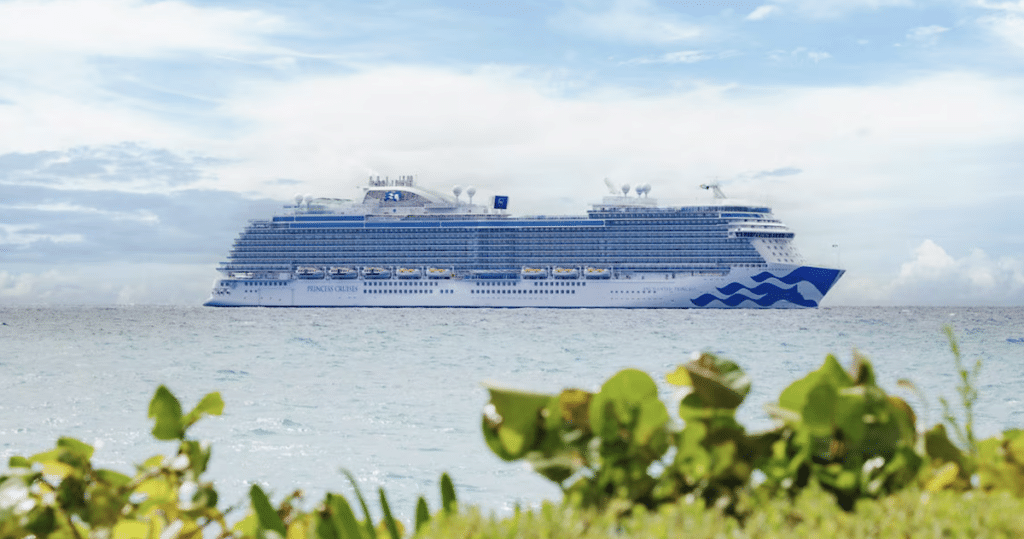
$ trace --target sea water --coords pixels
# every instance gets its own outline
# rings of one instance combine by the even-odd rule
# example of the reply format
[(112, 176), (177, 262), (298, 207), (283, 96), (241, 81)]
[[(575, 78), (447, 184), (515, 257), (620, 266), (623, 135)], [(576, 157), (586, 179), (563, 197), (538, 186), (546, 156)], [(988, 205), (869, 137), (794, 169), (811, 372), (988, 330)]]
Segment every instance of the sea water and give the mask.
[[(174, 391), (187, 411), (206, 393), (218, 390), (226, 403), (223, 415), (202, 420), (192, 434), (214, 446), (210, 472), (225, 504), (244, 504), (249, 484), (258, 483), (276, 500), (300, 488), (311, 505), (327, 491), (352, 494), (341, 468), (352, 472), (367, 495), (383, 485), (397, 514), (408, 521), (418, 495), (425, 494), (432, 508), (438, 508), (438, 477), (445, 471), (453, 477), (460, 500), (500, 514), (561, 496), (557, 487), (520, 464), (501, 461), (487, 449), (480, 431), (481, 411), (488, 398), (483, 382), (553, 394), (570, 386), (594, 391), (620, 368), (635, 367), (653, 375), (668, 401), (677, 396), (663, 378), (697, 351), (710, 351), (738, 362), (750, 375), (754, 387), (737, 414), (750, 431), (772, 427), (764, 408), (790, 383), (819, 366), (829, 352), (848, 365), (854, 348), (873, 360), (880, 385), (910, 401), (924, 425), (942, 421), (939, 395), (956, 405), (958, 377), (942, 326), (953, 326), (968, 366), (982, 358), (976, 425), (978, 436), (991, 436), (1007, 428), (1024, 427), (1024, 308), (832, 308), (790, 310), (294, 309), (118, 306), (114, 307), (0, 307), (0, 458), (49, 450), (60, 436), (73, 436), (96, 447), (95, 463), (129, 474), (149, 456), (174, 452), (174, 443), (153, 441), (146, 413), (149, 400), (160, 383)], [(925, 401), (897, 387), (897, 379), (910, 379), (926, 397)]]

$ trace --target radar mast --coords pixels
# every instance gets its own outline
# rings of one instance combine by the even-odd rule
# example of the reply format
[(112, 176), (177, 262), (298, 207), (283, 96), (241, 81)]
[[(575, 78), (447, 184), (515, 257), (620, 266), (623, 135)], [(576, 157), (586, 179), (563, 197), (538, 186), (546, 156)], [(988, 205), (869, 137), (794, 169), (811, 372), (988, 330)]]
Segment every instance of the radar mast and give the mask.
[(715, 199), (726, 199), (727, 197), (720, 188), (718, 182), (713, 182), (709, 184), (704, 184), (700, 185), (700, 188), (712, 191)]

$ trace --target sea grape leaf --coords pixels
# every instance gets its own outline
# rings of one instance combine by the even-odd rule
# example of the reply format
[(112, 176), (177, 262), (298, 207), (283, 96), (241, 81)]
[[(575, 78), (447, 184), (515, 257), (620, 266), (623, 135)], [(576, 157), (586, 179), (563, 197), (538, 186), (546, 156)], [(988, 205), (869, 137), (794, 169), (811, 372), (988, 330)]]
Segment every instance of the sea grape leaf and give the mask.
[(685, 366), (680, 365), (672, 372), (667, 374), (665, 378), (668, 383), (678, 386), (685, 387), (689, 387), (693, 384), (691, 379)]
[(670, 421), (670, 417), (664, 404), (659, 400), (654, 399), (643, 402), (640, 406), (640, 411), (637, 423), (634, 428), (633, 436), (635, 441), (642, 445), (649, 445), (656, 433), (664, 429), (665, 425)]
[(133, 539), (151, 537), (151, 523), (136, 520), (122, 519), (117, 522), (112, 529), (111, 539)]
[(926, 482), (924, 486), (925, 490), (933, 492), (944, 489), (953, 484), (961, 473), (960, 467), (954, 462), (947, 462), (937, 470)]
[(804, 425), (809, 429), (813, 436), (820, 437), (831, 436), (833, 432), (836, 411), (837, 397), (836, 389), (830, 385), (822, 384), (813, 388), (808, 392), (806, 403), (801, 412)]
[(204, 396), (195, 407), (182, 421), (184, 428), (187, 428), (200, 419), (204, 415), (220, 415), (223, 413), (224, 403), (219, 392), (213, 392)]
[(850, 374), (854, 384), (859, 385), (876, 386), (874, 369), (870, 361), (863, 355), (857, 351), (853, 351), (853, 361), (851, 365)]
[[(501, 419), (499, 424), (491, 425), (487, 417), (484, 418), (484, 430), (486, 436), (489, 432), (495, 435), (502, 451), (495, 451), (498, 455), (507, 460), (517, 459), (533, 448), (536, 439), (541, 410), (546, 407), (553, 397), (552, 395), (524, 392), (491, 386), (486, 386), (491, 396), (490, 402)], [(489, 445), (495, 448), (489, 439)]]
[(1002, 435), (1004, 446), (1008, 458), (1012, 460), (1017, 466), (1024, 466), (1024, 430), (1014, 429), (1005, 431)]
[(817, 386), (823, 383), (838, 388), (853, 386), (853, 381), (847, 372), (843, 369), (834, 355), (829, 354), (821, 367), (787, 387), (779, 397), (779, 406), (783, 408), (798, 412), (804, 409), (807, 402), (807, 395)]
[(104, 469), (94, 470), (94, 475), (101, 481), (114, 486), (119, 487), (126, 485), (131, 481), (130, 477), (115, 471)]
[(843, 432), (846, 442), (852, 445), (858, 445), (864, 440), (867, 429), (865, 418), (868, 409), (866, 400), (862, 393), (858, 393), (854, 388), (843, 388), (835, 399), (835, 424)]
[(574, 389), (566, 389), (561, 392), (558, 397), (558, 406), (561, 418), (572, 428), (587, 432), (591, 431), (589, 420), (589, 407), (593, 394), (584, 390)]
[(694, 389), (708, 407), (734, 409), (740, 405), (751, 389), (751, 381), (744, 371), (734, 362), (719, 358), (711, 353), (704, 353), (696, 360), (683, 365)]
[(632, 420), (632, 415), (642, 402), (649, 399), (657, 399), (657, 386), (648, 374), (636, 369), (624, 369), (612, 377), (603, 384), (600, 392), (592, 398), (589, 410), (589, 420), (592, 428), (606, 438), (613, 433), (608, 429), (617, 429), (605, 424), (607, 412), (612, 409), (617, 424), (629, 424)]
[(79, 461), (88, 461), (93, 455), (95, 449), (91, 446), (74, 438), (66, 437), (58, 438), (57, 447), (65, 451), (64, 460), (67, 462), (69, 455), (77, 456)]
[(151, 433), (158, 439), (165, 440), (181, 439), (184, 435), (184, 429), (182, 423), (182, 409), (179, 401), (165, 386), (161, 385), (157, 389), (149, 405), (148, 417), (156, 421)]

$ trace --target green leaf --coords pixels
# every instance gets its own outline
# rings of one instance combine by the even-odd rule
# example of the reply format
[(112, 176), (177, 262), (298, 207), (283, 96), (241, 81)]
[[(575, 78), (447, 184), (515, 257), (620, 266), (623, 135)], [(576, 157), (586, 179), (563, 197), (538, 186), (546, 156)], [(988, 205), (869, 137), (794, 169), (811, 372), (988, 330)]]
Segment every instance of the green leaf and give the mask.
[(652, 399), (641, 404), (639, 416), (633, 432), (634, 440), (641, 445), (647, 446), (658, 431), (664, 431), (666, 426), (670, 421), (670, 417), (664, 404), (660, 400)]
[(486, 386), (490, 394), (490, 402), (499, 418), (498, 423), (493, 423), (486, 413), (484, 416), (483, 427), (490, 448), (503, 459), (512, 460), (520, 458), (534, 447), (541, 418), (539, 412), (548, 405), (554, 396), (527, 392), (523, 392), (490, 386)]
[(68, 437), (62, 437), (58, 439), (57, 446), (67, 452), (87, 461), (91, 458), (94, 452), (94, 448), (87, 444), (76, 439)]
[(182, 410), (178, 399), (162, 384), (156, 391), (150, 403), (148, 417), (156, 420), (152, 432), (153, 436), (161, 440), (171, 440), (184, 438), (184, 429), (182, 423)]
[(824, 437), (832, 435), (837, 395), (836, 388), (826, 384), (821, 384), (811, 389), (807, 394), (806, 403), (801, 412), (804, 425), (809, 429), (813, 436)]
[(837, 389), (852, 386), (853, 382), (849, 375), (841, 366), (835, 356), (830, 354), (819, 369), (810, 373), (802, 379), (795, 382), (786, 388), (779, 397), (779, 406), (786, 409), (799, 412), (806, 406), (808, 395), (814, 388), (821, 384), (827, 384)]
[(698, 360), (689, 362), (683, 366), (691, 380), (693, 388), (707, 407), (733, 409), (738, 407), (750, 391), (751, 381), (744, 371), (734, 362), (719, 358), (713, 354), (703, 353)]
[[(592, 397), (589, 412), (589, 419), (591, 427), (595, 433), (607, 439), (617, 437), (618, 424), (627, 424), (631, 422), (633, 413), (645, 400), (657, 399), (657, 386), (651, 377), (645, 373), (636, 369), (624, 369), (612, 377), (603, 384), (599, 393)], [(609, 410), (615, 417), (613, 422), (607, 422)]]
[(426, 501), (424, 497), (420, 496), (417, 501), (415, 515), (415, 532), (417, 533), (429, 522), (430, 518), (429, 509)]
[(679, 365), (675, 371), (666, 375), (666, 381), (671, 384), (683, 387), (689, 387), (693, 385), (693, 383), (689, 375), (685, 366)]
[(967, 468), (967, 462), (966, 455), (952, 443), (948, 436), (944, 425), (940, 423), (925, 433), (925, 453), (932, 459), (941, 462), (952, 462), (958, 465), (961, 470)]
[(94, 470), (94, 474), (99, 481), (118, 487), (124, 486), (131, 482), (131, 478), (128, 476), (115, 471), (104, 469)]
[(31, 468), (31, 462), (26, 458), (22, 456), (11, 456), (7, 465), (11, 468)]
[(442, 507), (447, 514), (452, 514), (457, 512), (457, 502), (456, 495), (453, 483), (450, 477), (447, 473), (442, 473), (440, 480), (440, 487), (442, 503)]
[(48, 537), (50, 533), (56, 529), (57, 523), (55, 512), (52, 507), (44, 507), (39, 510), (32, 512), (34, 513), (25, 525), (25, 529), (33, 533), (38, 537)]
[(195, 407), (182, 421), (183, 427), (187, 429), (196, 422), (204, 415), (221, 415), (224, 407), (224, 403), (219, 392), (213, 392), (204, 396)]
[(373, 525), (373, 521), (364, 498), (361, 493), (359, 486), (353, 474), (346, 469), (342, 468), (341, 471), (347, 478), (352, 486), (362, 510), (365, 518), (364, 522), (368, 533), (368, 537), (376, 539), (376, 531)]
[(349, 504), (343, 495), (328, 493), (326, 498), (326, 502), (331, 514), (331, 521), (339, 538), (352, 539), (358, 539), (362, 537), (358, 524)]
[(391, 538), (392, 539), (401, 539), (396, 522), (392, 515), (383, 487), (379, 487), (379, 492), (380, 502), (383, 513), (383, 522)]
[(268, 498), (259, 486), (254, 484), (250, 490), (250, 499), (253, 509), (257, 516), (260, 528), (275, 531), (283, 538), (286, 534), (286, 528), (282, 520), (271, 504)]
[(584, 390), (574, 389), (566, 389), (559, 394), (558, 399), (558, 409), (562, 420), (572, 429), (578, 429), (584, 432), (590, 432), (589, 417), (589, 407), (593, 394)]
[(853, 388), (845, 388), (839, 392), (835, 402), (835, 424), (843, 432), (846, 442), (853, 447), (859, 445), (864, 441), (867, 428), (865, 417), (870, 411), (862, 387), (858, 386)]

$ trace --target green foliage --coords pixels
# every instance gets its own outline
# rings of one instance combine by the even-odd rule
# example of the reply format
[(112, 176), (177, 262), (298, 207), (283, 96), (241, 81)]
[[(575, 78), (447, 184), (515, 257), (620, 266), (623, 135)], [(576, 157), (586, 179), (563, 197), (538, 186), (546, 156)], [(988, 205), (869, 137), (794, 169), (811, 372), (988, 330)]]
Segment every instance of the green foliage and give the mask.
[[(504, 460), (527, 460), (538, 473), (559, 484), (571, 505), (606, 510), (618, 514), (675, 503), (680, 499), (697, 499), (743, 521), (752, 513), (741, 501), (752, 496), (787, 494), (791, 500), (810, 487), (833, 493), (840, 508), (851, 512), (860, 500), (883, 497), (906, 489), (1007, 491), (1024, 498), (1024, 431), (1013, 430), (977, 443), (973, 433), (973, 407), (978, 397), (976, 383), (981, 364), (980, 359), (971, 371), (964, 370), (958, 344), (950, 328), (945, 328), (960, 380), (962, 424), (944, 400), (945, 418), (966, 452), (949, 439), (944, 425), (937, 425), (918, 438), (915, 413), (903, 399), (889, 395), (878, 385), (872, 364), (856, 351), (848, 372), (829, 354), (820, 368), (789, 385), (768, 410), (779, 426), (767, 432), (750, 434), (735, 420), (735, 411), (749, 392), (751, 381), (737, 364), (707, 353), (667, 374), (667, 382), (692, 388), (679, 405), (680, 430), (671, 420), (650, 376), (630, 368), (611, 377), (596, 394), (574, 388), (550, 396), (489, 386), (491, 400), (484, 413), (483, 433), (489, 447)], [(756, 470), (765, 480), (755, 487), (752, 480)]]
[[(329, 493), (311, 512), (294, 507), (302, 498), (301, 492), (294, 492), (276, 507), (258, 484), (249, 488), (248, 513), (232, 526), (227, 523), (226, 512), (218, 508), (219, 497), (213, 484), (203, 478), (212, 453), (208, 445), (188, 437), (189, 428), (206, 415), (221, 415), (224, 405), (219, 393), (208, 394), (185, 415), (177, 398), (164, 386), (159, 386), (150, 402), (148, 414), (154, 422), (152, 433), (157, 439), (177, 441), (177, 452), (171, 456), (155, 456), (138, 465), (134, 477), (92, 466), (93, 447), (78, 440), (60, 437), (54, 449), (27, 457), (11, 456), (6, 473), (0, 477), (0, 538), (47, 537), (58, 539), (83, 539), (87, 537), (122, 539), (170, 537), (185, 538), (260, 538), (375, 539), (379, 536), (398, 539), (405, 533), (402, 524), (393, 518), (384, 489), (378, 490), (383, 518), (376, 527), (353, 475), (344, 471), (353, 486), (365, 518), (358, 520), (344, 495)], [(432, 517), (422, 496), (416, 506), (417, 530), (439, 517), (449, 518), (457, 509), (457, 500), (451, 479), (445, 473), (440, 480), (443, 508)]]
[(743, 522), (715, 510), (707, 510), (703, 503), (683, 501), (659, 506), (657, 510), (638, 509), (625, 516), (564, 503), (546, 502), (538, 508), (501, 517), (471, 507), (454, 518), (434, 519), (417, 534), (418, 539), (474, 538), (479, 539), (626, 539), (630, 538), (743, 539), (785, 538), (790, 539), (906, 539), (967, 538), (1018, 539), (1024, 536), (1024, 501), (1003, 492), (975, 493), (971, 496), (950, 492), (923, 493), (913, 487), (884, 498), (858, 500), (854, 513), (844, 511), (829, 499), (829, 495), (812, 485), (791, 500), (785, 497), (750, 500), (754, 508)]
[(889, 395), (876, 385), (873, 368), (866, 358), (855, 353), (851, 373), (843, 370), (834, 356), (828, 356), (821, 368), (787, 387), (780, 396), (778, 405), (769, 408), (770, 413), (785, 424), (781, 439), (774, 444), (771, 458), (764, 468), (769, 485), (777, 485), (788, 490), (803, 488), (812, 477), (835, 495), (842, 508), (851, 509), (859, 497), (887, 494), (904, 487), (914, 481), (923, 459), (915, 451), (915, 429), (913, 412), (903, 400)]
[[(543, 395), (490, 387), (491, 401), (484, 415), (483, 427), (485, 439), (493, 451), (506, 460), (525, 459), (541, 474), (560, 485), (572, 503), (624, 512), (639, 504), (651, 508), (689, 494), (733, 510), (737, 489), (747, 484), (757, 462), (765, 458), (776, 433), (751, 436), (735, 421), (735, 411), (750, 390), (750, 381), (737, 364), (706, 353), (668, 376), (669, 382), (694, 388), (682, 402), (678, 411), (686, 426), (677, 432), (665, 405), (659, 400), (657, 386), (648, 374), (632, 369), (623, 370), (604, 383), (597, 394), (570, 388), (557, 395)], [(670, 447), (675, 450), (671, 460), (666, 460)]]

